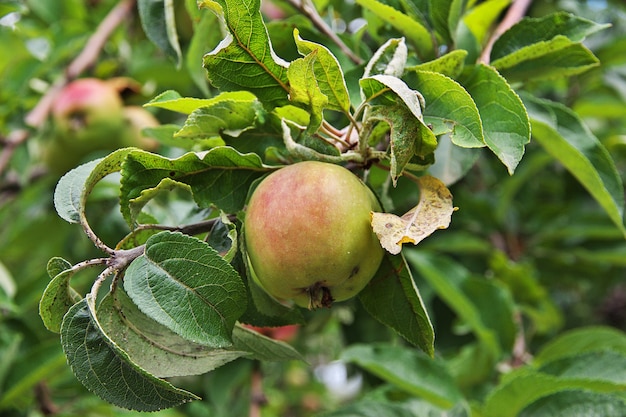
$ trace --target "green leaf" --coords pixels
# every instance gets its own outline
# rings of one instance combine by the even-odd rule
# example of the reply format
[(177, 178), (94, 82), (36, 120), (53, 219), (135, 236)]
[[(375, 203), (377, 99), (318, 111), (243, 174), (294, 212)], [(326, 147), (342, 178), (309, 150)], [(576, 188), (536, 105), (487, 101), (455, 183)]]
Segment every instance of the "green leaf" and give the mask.
[(614, 328), (602, 326), (594, 326), (576, 329), (563, 333), (553, 340), (544, 345), (534, 359), (533, 363), (540, 366), (547, 363), (580, 354), (592, 352), (605, 351), (609, 350), (626, 355), (626, 334)]
[(259, 120), (263, 118), (264, 111), (262, 105), (257, 99), (247, 101), (221, 100), (194, 110), (187, 118), (182, 128), (174, 134), (174, 138), (197, 139), (205, 139), (213, 137), (219, 137), (222, 133), (231, 137), (236, 137), (240, 136), (242, 132), (254, 128)]
[(3, 387), (2, 395), (0, 395), (0, 409), (2, 409), (5, 402), (5, 396), (8, 390), (6, 389), (7, 385), (5, 384), (6, 378), (9, 372), (16, 363), (19, 357), (20, 349), (23, 339), (23, 335), (15, 331), (4, 331), (0, 338), (0, 357), (2, 357), (2, 361), (0, 363), (0, 387)]
[(307, 130), (312, 133), (317, 132), (323, 121), (323, 109), (328, 105), (328, 98), (322, 91), (318, 85), (314, 65), (317, 59), (317, 51), (313, 51), (304, 57), (291, 62), (288, 72), (288, 76), (290, 89), (289, 98), (294, 104), (299, 105), (308, 110), (310, 114), (310, 122)]
[(463, 178), (474, 165), (480, 156), (480, 150), (475, 148), (463, 148), (453, 144), (448, 135), (443, 135), (438, 138), (438, 146), (434, 153), (435, 163), (428, 168), (428, 172), (433, 176), (439, 179), (446, 185), (451, 185)]
[(70, 280), (74, 273), (71, 269), (73, 265), (61, 258), (52, 258), (48, 263), (48, 273), (52, 279), (44, 291), (39, 303), (39, 314), (46, 328), (51, 331), (58, 333), (60, 330), (63, 317), (72, 306), (82, 298), (70, 285)]
[(336, 410), (320, 414), (319, 417), (379, 417), (383, 416), (388, 417), (415, 417), (415, 413), (406, 407), (399, 404), (382, 402), (368, 399), (354, 402), (344, 406)]
[(245, 287), (238, 273), (216, 251), (203, 241), (180, 233), (162, 232), (149, 238), (146, 243), (145, 254), (134, 260), (125, 272), (124, 287), (128, 294), (143, 313), (188, 340), (216, 348), (223, 348), (232, 346), (231, 334), (236, 321), (246, 309)]
[(157, 46), (177, 62), (177, 66), (180, 67), (182, 60), (182, 55), (176, 30), (176, 24), (174, 14), (174, 4), (173, 0), (139, 0), (138, 5), (139, 15), (142, 27), (148, 38)]
[(499, 37), (494, 44), (491, 53), (491, 62), (493, 63), (508, 55), (513, 54), (527, 47), (560, 37), (564, 37), (568, 39), (572, 42), (582, 42), (587, 36), (610, 26), (607, 24), (598, 24), (587, 19), (564, 12), (558, 12), (550, 15), (538, 18), (525, 17), (510, 28)]
[(341, 359), (345, 361), (354, 363), (380, 378), (393, 384), (411, 394), (425, 399), (444, 408), (450, 408), (463, 399), (462, 393), (458, 389), (448, 371), (441, 361), (430, 358), (419, 352), (405, 347), (379, 343), (366, 345), (352, 345), (342, 352)]
[(551, 361), (538, 368), (540, 372), (562, 378), (577, 379), (582, 379), (590, 381), (601, 381), (611, 383), (621, 387), (621, 389), (626, 389), (626, 354), (622, 352), (618, 352), (609, 350), (599, 350), (579, 354)]
[(516, 80), (524, 81), (530, 78), (550, 78), (567, 76), (579, 73), (599, 64), (597, 58), (585, 47), (581, 43), (588, 35), (608, 27), (564, 12), (559, 12), (540, 18), (524, 18), (500, 36), (494, 44), (491, 54), (491, 64), (510, 81)]
[(171, 159), (150, 153), (137, 151), (130, 154), (123, 165), (120, 193), (122, 215), (130, 225), (136, 221), (130, 205), (133, 200), (141, 197), (143, 193), (159, 186), (163, 180), (174, 181), (190, 186), (196, 203), (201, 207), (208, 207), (213, 204), (227, 213), (233, 213), (243, 208), (250, 185), (269, 170), (256, 154), (242, 154), (230, 147), (216, 147), (204, 153), (188, 153), (176, 159)]
[(86, 224), (85, 211), (86, 200), (96, 184), (103, 178), (111, 173), (119, 171), (123, 160), (134, 148), (124, 148), (113, 152), (106, 157), (89, 162), (71, 170), (62, 177), (57, 184), (54, 195), (54, 202), (55, 208), (59, 216), (70, 223), (77, 223)]
[(102, 399), (119, 407), (140, 411), (155, 411), (179, 405), (199, 398), (190, 393), (179, 389), (166, 382), (151, 375), (132, 362), (124, 351), (104, 334), (89, 305), (92, 301), (84, 299), (73, 306), (64, 318), (61, 330), (61, 342), (69, 364), (77, 379)]
[(191, 15), (193, 24), (193, 33), (188, 47), (186, 52), (185, 63), (185, 68), (196, 85), (205, 96), (210, 96), (211, 92), (209, 91), (208, 80), (206, 76), (206, 72), (201, 64), (204, 55), (212, 50), (213, 46), (218, 44), (222, 37), (222, 32), (213, 29), (221, 23), (215, 14), (207, 11), (202, 14), (198, 9), (195, 0), (192, 7), (187, 0), (187, 10), (194, 8), (188, 13)]
[(390, 39), (381, 46), (374, 54), (364, 69), (363, 78), (375, 75), (386, 75), (400, 77), (403, 75), (408, 55), (408, 50), (403, 37), (398, 39)]
[(599, 65), (599, 61), (590, 50), (580, 43), (574, 43), (564, 37), (559, 36), (548, 42), (544, 42), (532, 45), (499, 60), (492, 64), (507, 80), (521, 82), (531, 79), (554, 79), (579, 74)]
[(579, 389), (600, 392), (608, 392), (625, 389), (610, 383), (577, 378), (575, 379), (563, 378), (537, 372), (525, 368), (517, 371), (508, 377), (505, 382), (496, 387), (486, 398), (483, 413), (484, 417), (516, 417), (524, 408), (543, 397), (560, 392)]
[(521, 411), (518, 417), (550, 417), (560, 415), (570, 417), (589, 417), (593, 416), (604, 417), (623, 417), (626, 413), (626, 400), (618, 395), (599, 393), (581, 390), (568, 390), (559, 392), (543, 397), (532, 403)]
[(440, 73), (455, 80), (462, 72), (465, 64), (465, 60), (468, 54), (465, 50), (458, 49), (449, 52), (446, 54), (436, 59), (420, 64), (405, 68), (407, 72), (412, 71), (424, 71)]
[(448, 134), (454, 144), (468, 148), (485, 146), (480, 115), (477, 107), (469, 93), (459, 84), (453, 80), (439, 73), (420, 71), (414, 71), (415, 79), (411, 85), (424, 96), (426, 104), (424, 111), (424, 122), (431, 125), (434, 135)]
[[(6, 296), (8, 300), (15, 296), (17, 290), (17, 286), (14, 279), (12, 275), (2, 261), (0, 261), (0, 296)], [(50, 267), (49, 270), (50, 275)]]
[(214, 86), (225, 91), (247, 90), (255, 94), (264, 105), (269, 108), (287, 104), (289, 91), (287, 75), (288, 63), (277, 57), (272, 48), (266, 27), (263, 21), (260, 11), (260, 0), (201, 0), (198, 5), (214, 10), (222, 18), (229, 32), (228, 36), (211, 52), (204, 56), (204, 63), (209, 79)]
[[(501, 348), (498, 338), (498, 333), (487, 325), (491, 311), (474, 302), (472, 294), (464, 288), (471, 279), (469, 273), (465, 268), (448, 258), (414, 250), (406, 250), (405, 255), (410, 264), (422, 278), (428, 281), (435, 291), (458, 316), (462, 321), (468, 325), (479, 340), (489, 351), (493, 359), (497, 360), (500, 356)], [(488, 305), (490, 309), (494, 308), (497, 299), (493, 299)], [(499, 306), (498, 311), (507, 310)]]
[(298, 30), (294, 28), (294, 37), (299, 53), (305, 56), (315, 52), (316, 58), (313, 63), (314, 74), (317, 85), (321, 91), (328, 99), (327, 108), (345, 113), (349, 113), (351, 104), (343, 72), (337, 59), (328, 48), (320, 44), (302, 39), (299, 34)]
[(288, 344), (284, 342), (272, 339), (252, 330), (246, 328), (238, 324), (234, 329), (232, 337), (235, 348), (251, 353), (252, 358), (263, 361), (273, 361), (304, 360), (301, 354)]
[[(2, 362), (0, 368), (6, 365), (12, 368), (7, 376), (0, 399), (0, 409), (5, 415), (7, 410), (19, 408), (25, 409), (32, 406), (33, 392), (42, 380), (49, 381), (63, 374), (63, 371), (67, 369), (67, 361), (57, 342), (52, 340), (47, 341), (41, 340), (34, 344), (26, 343), (23, 339), (24, 332), (17, 335), (16, 343), (22, 342), (12, 347), (18, 349), (15, 360), (9, 363), (11, 351), (3, 351)], [(3, 333), (7, 330), (5, 326)]]
[(253, 94), (246, 91), (224, 92), (208, 99), (203, 99), (188, 97), (182, 97), (178, 92), (171, 90), (167, 90), (154, 98), (143, 106), (148, 107), (156, 107), (185, 114), (189, 114), (203, 107), (210, 107), (223, 102), (250, 104), (257, 102), (256, 98)]
[(431, 20), (435, 31), (447, 42), (450, 44), (455, 34), (457, 24), (465, 8), (467, 0), (429, 0), (429, 7)]
[(114, 294), (108, 294), (99, 305), (97, 311), (98, 320), (102, 327), (102, 331), (116, 344), (122, 348), (132, 361), (148, 373), (163, 378), (177, 376), (199, 375), (208, 372), (240, 357), (248, 356), (250, 352), (237, 349), (216, 349), (192, 342), (183, 338), (166, 327), (153, 320), (141, 312), (124, 291), (118, 288)]
[(530, 140), (530, 125), (527, 112), (520, 98), (504, 79), (491, 67), (483, 65), (477, 65), (466, 69), (460, 82), (466, 89), (472, 97), (478, 109), (482, 122), (484, 140), (488, 147), (502, 162), (508, 169), (509, 174), (513, 174), (524, 153), (525, 146)]
[(359, 299), (366, 311), (376, 319), (394, 330), (412, 344), (418, 347), (430, 356), (434, 356), (434, 334), (432, 324), (403, 255), (396, 256), (386, 255), (376, 275), (358, 295)]
[[(139, 197), (133, 199), (128, 202), (128, 211), (129, 209), (131, 219), (136, 219), (141, 218), (143, 208), (154, 199), (160, 195), (174, 192), (178, 190), (190, 191), (187, 185), (175, 181), (168, 178), (165, 178), (155, 187), (143, 190)], [(157, 223), (158, 221), (152, 217), (150, 217), (149, 223)], [(145, 218), (141, 220), (145, 220)]]
[(580, 182), (602, 207), (609, 217), (626, 237), (626, 228), (623, 221), (624, 209), (624, 194), (622, 180), (610, 155), (607, 150), (573, 111), (561, 104), (536, 98), (524, 93), (523, 98), (531, 117), (533, 137), (545, 150), (555, 158)]
[(366, 130), (375, 128), (375, 121), (383, 121), (391, 126), (391, 176), (395, 185), (406, 166), (415, 156), (424, 157), (432, 154), (437, 145), (437, 140), (434, 134), (423, 121), (421, 95), (416, 91), (411, 89), (400, 79), (392, 76), (384, 75), (375, 75), (371, 77), (361, 79), (360, 83), (364, 96), (369, 102), (371, 106), (365, 117), (364, 123)]
[(228, 217), (225, 213), (221, 212), (219, 218), (216, 218), (216, 221), (212, 227), (206, 242), (214, 249), (228, 262), (231, 263), (237, 254), (238, 248), (238, 231), (236, 226)]
[(463, 22), (474, 37), (479, 45), (484, 45), (489, 35), (491, 34), (493, 26), (501, 16), (502, 11), (511, 3), (511, 0), (488, 0), (478, 4), (470, 9), (462, 18)]
[(431, 57), (433, 54), (433, 43), (430, 31), (424, 25), (390, 6), (375, 0), (356, 0), (356, 3), (369, 10), (382, 20), (391, 25), (412, 42), (416, 49), (418, 54), (422, 57)]

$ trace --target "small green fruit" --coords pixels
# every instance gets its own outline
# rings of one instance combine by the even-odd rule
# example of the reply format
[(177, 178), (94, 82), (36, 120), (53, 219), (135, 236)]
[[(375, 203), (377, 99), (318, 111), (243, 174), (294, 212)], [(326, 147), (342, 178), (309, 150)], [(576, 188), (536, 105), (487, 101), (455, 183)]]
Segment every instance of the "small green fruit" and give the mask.
[(370, 225), (372, 211), (380, 211), (379, 203), (372, 192), (361, 180), (348, 170), (338, 165), (309, 161), (290, 165), (271, 174), (260, 183), (250, 198), (245, 217), (245, 243), (251, 271), (261, 286), (271, 295), (280, 300), (293, 300), (297, 305), (310, 308), (329, 307), (333, 301), (341, 301), (353, 297), (370, 281), (380, 265), (383, 255), (383, 250)]

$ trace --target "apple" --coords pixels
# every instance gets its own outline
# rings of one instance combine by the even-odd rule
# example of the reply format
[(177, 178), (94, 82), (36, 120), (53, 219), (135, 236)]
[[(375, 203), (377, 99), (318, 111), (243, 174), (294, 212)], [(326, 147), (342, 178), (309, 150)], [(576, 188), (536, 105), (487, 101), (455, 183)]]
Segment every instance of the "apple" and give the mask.
[(123, 85), (130, 85), (128, 80), (123, 80), (123, 84), (118, 79), (104, 80), (93, 78), (81, 78), (68, 83), (54, 99), (51, 108), (52, 129), (48, 139), (43, 145), (42, 158), (50, 171), (57, 174), (62, 174), (81, 163), (104, 155), (118, 148), (132, 146), (148, 150), (156, 149), (156, 142), (142, 135), (141, 130), (146, 127), (153, 127), (159, 124), (155, 117), (145, 109), (135, 106), (125, 106), (120, 94)]
[(52, 130), (50, 139), (44, 144), (43, 159), (51, 172), (62, 174), (81, 163), (89, 156), (99, 151), (112, 150), (118, 146), (125, 123), (123, 116), (123, 102), (117, 90), (105, 81), (93, 78), (86, 78), (73, 81), (67, 84), (54, 99), (51, 109), (52, 123)]
[(309, 308), (330, 307), (334, 301), (343, 301), (356, 295), (373, 277), (382, 261), (383, 250), (371, 227), (371, 211), (380, 211), (380, 206), (374, 194), (360, 179), (347, 169), (339, 165), (314, 161), (305, 161), (284, 167), (266, 177), (252, 193), (245, 213), (244, 236), (246, 251), (252, 276), (268, 294), (279, 300), (292, 300), (296, 305)]
[(263, 335), (271, 338), (275, 340), (283, 341), (288, 342), (293, 341), (296, 337), (300, 327), (301, 326), (294, 324), (290, 325), (287, 325), (275, 327), (263, 327), (248, 325), (243, 326), (247, 328), (257, 332)]
[(54, 99), (51, 110), (53, 121), (57, 130), (61, 133), (72, 135), (77, 134), (83, 134), (94, 126), (102, 126), (113, 121), (113, 125), (118, 126), (123, 107), (123, 102), (116, 88), (106, 81), (94, 78), (85, 78), (76, 80), (67, 84)]
[(158, 142), (151, 138), (144, 135), (143, 133), (143, 129), (159, 126), (159, 122), (154, 115), (142, 107), (138, 106), (127, 106), (123, 108), (123, 116), (126, 122), (126, 127), (125, 134), (122, 145), (138, 147), (145, 150), (155, 150), (158, 146)]

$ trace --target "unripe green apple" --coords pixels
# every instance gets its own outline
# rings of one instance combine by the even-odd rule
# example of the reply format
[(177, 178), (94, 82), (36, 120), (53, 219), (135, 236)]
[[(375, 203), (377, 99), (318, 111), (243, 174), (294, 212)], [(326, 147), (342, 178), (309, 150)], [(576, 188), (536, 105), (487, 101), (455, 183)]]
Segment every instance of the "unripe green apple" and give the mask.
[(271, 174), (261, 182), (252, 194), (246, 212), (244, 231), (245, 244), (251, 271), (259, 284), (271, 295), (280, 300), (293, 300), (297, 305), (310, 308), (329, 307), (333, 302), (349, 299), (363, 289), (377, 271), (383, 256), (383, 250), (370, 225), (372, 211), (380, 211), (379, 203), (370, 189), (354, 174), (342, 166), (314, 161), (308, 161), (290, 165)]

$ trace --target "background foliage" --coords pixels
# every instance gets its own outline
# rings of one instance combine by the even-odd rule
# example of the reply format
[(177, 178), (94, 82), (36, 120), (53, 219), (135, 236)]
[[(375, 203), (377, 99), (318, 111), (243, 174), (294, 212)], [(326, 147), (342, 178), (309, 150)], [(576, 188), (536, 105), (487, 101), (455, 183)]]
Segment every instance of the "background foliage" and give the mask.
[[(347, 51), (322, 32), (316, 14), (299, 12), (287, 2), (276, 2), (282, 19), (274, 19), (270, 9), (264, 9), (267, 32), (278, 56), (292, 62), (317, 44), (324, 45), (339, 59), (352, 103), (359, 103), (358, 81), (375, 51), (396, 51), (401, 36), (407, 44), (407, 82), (425, 96), (424, 120), (440, 139), (430, 173), (448, 184), (457, 208), (450, 227), (403, 251), (435, 329), (435, 359), (415, 349), (366, 311), (368, 292), (357, 301), (306, 314), (306, 322), (290, 342), (306, 361), (289, 349), (273, 353), (291, 361), (237, 360), (236, 350), (206, 361), (209, 368), (222, 360), (228, 363), (200, 376), (170, 377), (166, 368), (149, 371), (203, 398), (159, 413), (172, 416), (249, 415), (252, 410), (267, 416), (429, 415), (526, 416), (555, 415), (624, 415), (626, 408), (626, 246), (623, 222), (623, 183), (626, 164), (626, 56), (626, 10), (621, 2), (541, 1), (530, 7), (527, 15), (543, 19), (513, 29), (494, 44), (490, 62), (503, 79), (485, 68), (462, 74), (460, 65), (478, 60), (490, 35), (485, 22), (497, 22), (509, 2), (347, 1), (315, 1), (324, 24), (340, 37)], [(225, 102), (202, 102), (214, 114), (238, 113), (240, 119), (221, 118), (229, 125), (206, 123), (182, 97), (213, 98), (219, 93), (215, 85), (230, 89), (229, 80), (208, 80), (203, 65), (219, 67), (229, 64), (201, 58), (224, 38), (214, 14), (198, 8), (194, 1), (177, 1), (172, 14), (160, 14), (164, 2), (142, 1), (114, 31), (88, 67), (76, 74), (70, 64), (117, 1), (11, 1), (0, 4), (0, 50), (12, 59), (0, 61), (0, 135), (3, 139), (0, 199), (0, 413), (4, 415), (133, 415), (98, 398), (82, 386), (66, 362), (80, 362), (90, 349), (71, 351), (50, 328), (63, 329), (54, 314), (40, 316), (39, 302), (52, 277), (60, 289), (69, 282), (71, 265), (103, 256), (81, 229), (59, 217), (52, 201), (59, 176), (46, 170), (39, 156), (53, 129), (46, 118), (29, 128), (23, 122), (48, 89), (63, 76), (129, 77), (134, 85), (123, 93), (126, 104), (147, 104), (163, 125), (151, 133), (163, 143), (158, 154), (171, 158), (226, 142), (242, 152), (257, 152), (265, 162), (284, 162), (280, 137), (274, 139), (275, 153), (259, 149), (249, 125), (266, 113), (268, 104), (285, 103), (286, 93), (235, 94)], [(166, 224), (188, 224), (206, 219), (202, 201), (218, 201), (220, 209), (236, 212), (244, 202), (230, 200), (230, 193), (202, 195), (192, 177), (185, 182), (194, 192), (195, 202), (186, 187), (159, 186), (173, 191), (135, 200), (134, 190), (157, 186), (162, 176), (137, 178), (122, 174), (122, 214), (118, 206), (118, 178), (106, 177), (89, 194), (88, 218), (95, 233), (110, 247), (124, 239), (130, 222), (145, 221), (144, 203), (149, 199), (148, 214)], [(411, 209), (420, 195), (412, 182), (401, 176), (385, 195), (385, 204), (399, 215)], [(533, 139), (525, 145), (523, 122), (502, 128), (500, 121), (515, 123), (500, 103), (509, 87), (518, 93), (530, 117)], [(71, 307), (65, 329), (92, 330), (87, 300)], [(115, 303), (132, 306), (128, 299), (104, 300), (101, 325), (115, 335)], [(214, 151), (210, 166), (232, 160), (239, 166), (260, 167), (260, 159)], [(164, 158), (137, 154), (124, 161), (126, 172), (161, 164)], [(96, 274), (88, 269), (71, 275), (72, 285), (80, 294), (88, 293)], [(345, 98), (322, 104), (336, 110), (322, 115), (339, 126), (345, 121)], [(201, 245), (199, 241), (163, 234), (151, 238), (150, 245)], [(162, 407), (174, 404), (189, 394), (155, 383), (155, 389), (167, 391)], [(319, 102), (301, 101), (309, 123), (322, 122)], [(499, 128), (517, 135), (510, 150), (497, 143)], [(203, 161), (184, 156), (175, 167), (184, 173)], [(482, 130), (472, 123), (475, 112), (462, 110), (473, 100), (483, 120)], [(379, 120), (394, 121), (382, 106), (372, 112)], [(247, 330), (237, 328), (239, 347), (245, 351)], [(251, 183), (255, 176), (232, 177), (229, 184)], [(386, 185), (373, 168), (371, 182), (380, 189)], [(445, 113), (461, 127), (450, 135)], [(572, 22), (563, 16), (563, 10), (588, 20)], [(23, 128), (31, 129), (25, 141), (13, 141)], [(383, 55), (384, 67), (393, 67), (394, 55)], [(140, 399), (127, 398), (129, 407), (139, 408)], [(124, 374), (126, 362), (110, 360)], [(138, 380), (142, 381), (142, 369), (129, 369)], [(475, 141), (482, 134), (487, 146), (480, 149)], [(229, 236), (228, 219), (223, 219), (223, 234)], [(363, 90), (380, 88), (374, 79)], [(435, 32), (439, 50), (432, 46), (431, 34)], [(304, 142), (320, 154), (329, 151)], [(56, 303), (42, 306), (55, 312)], [(107, 161), (121, 164), (114, 154)], [(441, 10), (465, 11), (458, 15)], [(215, 257), (201, 262), (221, 262)]]

